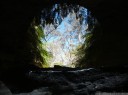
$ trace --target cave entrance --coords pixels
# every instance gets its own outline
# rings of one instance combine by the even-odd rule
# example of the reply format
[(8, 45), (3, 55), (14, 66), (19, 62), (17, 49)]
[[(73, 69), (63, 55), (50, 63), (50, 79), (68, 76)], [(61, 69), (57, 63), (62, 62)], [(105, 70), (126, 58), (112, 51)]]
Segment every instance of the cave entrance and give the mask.
[(79, 56), (79, 50), (84, 43), (85, 45), (85, 39), (86, 39), (85, 35), (87, 34), (90, 22), (92, 23), (94, 19), (91, 16), (91, 14), (89, 10), (84, 7), (79, 5), (67, 4), (55, 4), (50, 8), (46, 8), (42, 10), (41, 15), (41, 21), (40, 26), (42, 29), (43, 34), (44, 34), (41, 40), (43, 48), (46, 50), (49, 55), (46, 54), (47, 56), (42, 55), (47, 62), (47, 66), (45, 67), (54, 67), (54, 65), (59, 65), (69, 67), (75, 67), (75, 64), (76, 66), (78, 60), (84, 56), (84, 54), (80, 54)]

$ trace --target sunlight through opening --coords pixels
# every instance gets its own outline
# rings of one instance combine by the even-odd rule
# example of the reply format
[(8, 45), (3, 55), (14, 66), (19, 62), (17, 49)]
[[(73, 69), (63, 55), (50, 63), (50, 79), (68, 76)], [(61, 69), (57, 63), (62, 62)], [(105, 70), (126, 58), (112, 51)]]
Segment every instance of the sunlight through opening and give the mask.
[(75, 67), (75, 64), (78, 59), (79, 59), (78, 54), (78, 50), (85, 42), (85, 34), (87, 33), (89, 16), (91, 16), (89, 11), (85, 8), (81, 6), (77, 5), (58, 4), (57, 4), (54, 4), (51, 9), (43, 9), (42, 12), (41, 18), (41, 22), (40, 26), (41, 26), (45, 36), (42, 40), (41, 38), (42, 43), (45, 43), (42, 45), (46, 47), (44, 48), (50, 53), (52, 57), (49, 59), (48, 60), (48, 66), (50, 67), (54, 67), (54, 65), (58, 65), (70, 67)]

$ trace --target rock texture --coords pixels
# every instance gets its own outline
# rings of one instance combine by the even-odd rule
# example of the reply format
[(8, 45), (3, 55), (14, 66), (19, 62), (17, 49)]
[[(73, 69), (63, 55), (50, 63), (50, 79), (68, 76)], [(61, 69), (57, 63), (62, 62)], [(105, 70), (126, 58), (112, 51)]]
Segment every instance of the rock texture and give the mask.
[[(9, 69), (20, 68), (24, 68), (26, 64), (28, 64), (34, 59), (30, 57), (31, 53), (29, 51), (28, 45), (27, 40), (28, 42), (27, 32), (28, 28), (34, 17), (36, 17), (40, 18), (40, 14), (42, 9), (46, 7), (50, 7), (54, 4), (58, 2), (59, 3), (63, 3), (74, 4), (78, 4), (87, 8), (92, 12), (92, 14), (99, 22), (103, 31), (101, 34), (102, 35), (99, 39), (98, 42), (94, 42), (93, 45), (89, 51), (90, 52), (92, 52), (96, 50), (98, 52), (94, 52), (93, 55), (98, 55), (97, 56), (96, 61), (91, 65), (99, 64), (99, 66), (104, 65), (110, 66), (117, 65), (115, 66), (126, 65), (128, 62), (127, 58), (128, 54), (127, 52), (128, 46), (128, 38), (126, 34), (128, 30), (127, 25), (128, 19), (127, 8), (128, 4), (126, 1), (122, 0), (69, 0), (36, 0), (20, 1), (14, 0), (8, 1), (10, 0), (7, 0), (3, 1), (1, 5), (2, 5), (1, 18), (2, 28), (1, 26), (0, 45), (1, 46), (0, 53), (0, 62), (1, 60), (0, 67), (0, 73)], [(94, 35), (99, 35), (98, 32)], [(95, 59), (96, 56), (93, 58)]]
[[(128, 30), (127, 26), (128, 18), (127, 10), (128, 11), (127, 7), (128, 5), (127, 1), (123, 0), (26, 0), (28, 1), (20, 0), (4, 0), (1, 4), (1, 13), (0, 18), (1, 24), (0, 33), (0, 79), (5, 80), (16, 81), (18, 76), (20, 81), (17, 81), (17, 84), (22, 82), (24, 85), (28, 82), (25, 83), (21, 81), (23, 81), (23, 79), (20, 74), (23, 74), (26, 69), (27, 65), (25, 64), (30, 64), (30, 63), (32, 59), (31, 58), (27, 41), (28, 37), (25, 35), (27, 35), (27, 31), (33, 18), (36, 17), (40, 16), (40, 13), (43, 8), (48, 7), (49, 7), (57, 2), (63, 3), (65, 1), (69, 3), (79, 4), (85, 7), (87, 7), (98, 20), (101, 25), (103, 31), (102, 34), (97, 43), (94, 42), (92, 47), (91, 47), (89, 51), (90, 53), (94, 50), (98, 51), (91, 54), (95, 55), (94, 54), (98, 55), (97, 58), (93, 64), (99, 64), (99, 66), (105, 65), (106, 66), (126, 66), (128, 62), (128, 39), (127, 34)], [(87, 73), (83, 72), (81, 72), (80, 76), (78, 73), (70, 72), (64, 72), (62, 73), (58, 72), (54, 73), (50, 72), (49, 73), (45, 72), (40, 72), (43, 74), (34, 73), (34, 71), (32, 71), (29, 76), (32, 81), (40, 83), (46, 85), (51, 93), (55, 93), (54, 95), (58, 95), (56, 93), (62, 93), (63, 91), (64, 95), (66, 92), (70, 93), (65, 95), (73, 95), (75, 92), (75, 95), (76, 95), (80, 93), (89, 93), (88, 89), (92, 88), (92, 92), (99, 89), (100, 90), (106, 90), (103, 88), (107, 88), (109, 90), (113, 89), (113, 91), (117, 89), (122, 90), (126, 88), (126, 83), (127, 74), (105, 73), (101, 72), (96, 74), (92, 74), (88, 75)], [(4, 77), (4, 79), (2, 75), (6, 76)], [(14, 72), (10, 71), (14, 70)], [(62, 80), (63, 82), (59, 81)], [(2, 88), (0, 89), (3, 89), (3, 85)], [(13, 80), (12, 78), (13, 75)]]
[(28, 77), (36, 83), (42, 85), (42, 87), (37, 88), (31, 92), (25, 93), (19, 93), (13, 95), (89, 95), (94, 94), (97, 92), (126, 92), (128, 91), (127, 86), (128, 88), (128, 73), (119, 73), (115, 72), (115, 73), (97, 71), (97, 70), (90, 68), (92, 69), (85, 69), (73, 71), (40, 71), (40, 73), (35, 71), (32, 71), (28, 73)]
[(11, 91), (8, 89), (2, 81), (0, 81), (0, 95), (12, 95)]

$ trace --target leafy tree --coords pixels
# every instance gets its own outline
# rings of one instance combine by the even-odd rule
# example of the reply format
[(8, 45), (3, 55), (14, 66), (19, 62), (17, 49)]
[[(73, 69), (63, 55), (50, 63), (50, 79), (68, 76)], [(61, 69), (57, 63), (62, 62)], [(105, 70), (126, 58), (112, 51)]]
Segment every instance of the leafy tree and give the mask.
[(47, 67), (48, 63), (48, 61), (51, 57), (50, 53), (46, 50), (46, 43), (41, 41), (41, 40), (45, 38), (44, 31), (43, 31), (41, 26), (36, 23), (36, 19), (34, 18), (33, 22), (32, 22), (30, 27), (28, 31), (28, 36), (29, 34), (28, 38), (29, 36), (28, 40), (29, 38), (28, 42), (29, 40), (28, 48), (32, 48), (30, 50), (31, 54), (28, 56), (31, 56), (32, 60), (33, 59), (31, 63), (35, 64), (37, 66), (42, 68), (43, 67)]
[[(93, 43), (100, 39), (96, 37), (99, 37), (101, 32), (100, 31), (99, 25), (96, 20), (92, 17), (90, 12), (85, 8), (78, 5), (59, 4), (55, 4), (50, 10), (50, 8), (42, 10), (41, 21), (41, 25), (44, 30), (44, 39), (41, 41), (45, 41), (47, 42), (46, 49), (49, 52), (53, 55), (53, 58), (48, 62), (51, 63), (53, 66), (55, 62), (56, 63), (72, 63), (74, 66), (74, 64), (77, 66), (82, 67), (86, 66), (90, 64), (90, 65), (94, 63), (94, 60), (96, 60), (98, 55), (95, 58), (93, 57), (96, 51), (96, 50), (91, 49), (96, 46)], [(64, 27), (65, 28), (60, 27), (60, 25)], [(98, 34), (98, 36), (94, 36), (97, 34)]]
[[(85, 36), (84, 35), (86, 31), (87, 25), (87, 9), (78, 5), (59, 4), (58, 4), (55, 4), (52, 8), (51, 10), (45, 9), (42, 11), (41, 24), (43, 26), (44, 30), (45, 37), (45, 41), (49, 43), (47, 46), (47, 50), (51, 52), (53, 55), (53, 57), (51, 61), (52, 66), (55, 63), (64, 63), (68, 64), (70, 63), (74, 63), (76, 59), (76, 54), (72, 52), (77, 49), (76, 48), (76, 47), (81, 44), (83, 44), (83, 43), (85, 39), (81, 36)], [(48, 21), (52, 21), (52, 23), (50, 22)], [(47, 19), (49, 18), (50, 20)]]
[(77, 56), (83, 55), (82, 56), (82, 57), (77, 60), (76, 68), (77, 67), (97, 67), (98, 65), (97, 61), (99, 60), (99, 55), (102, 49), (101, 48), (101, 41), (102, 31), (100, 25), (96, 19), (95, 19), (94, 23), (93, 21), (90, 21), (93, 20), (92, 18), (89, 18), (90, 20), (89, 24), (90, 22), (90, 25), (91, 23), (90, 28), (88, 28), (86, 33), (84, 37), (85, 37), (85, 41), (83, 45), (80, 47), (78, 49), (79, 53), (78, 51)]

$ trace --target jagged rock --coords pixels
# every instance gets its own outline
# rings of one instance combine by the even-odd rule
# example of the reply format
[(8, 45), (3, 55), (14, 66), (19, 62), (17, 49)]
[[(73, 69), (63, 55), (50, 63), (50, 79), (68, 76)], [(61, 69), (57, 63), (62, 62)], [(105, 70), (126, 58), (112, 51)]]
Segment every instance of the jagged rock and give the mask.
[[(109, 90), (118, 91), (123, 91), (121, 90), (125, 89), (126, 92), (127, 90), (125, 88), (127, 88), (128, 74), (126, 73), (113, 73), (107, 72), (97, 71), (93, 69), (81, 69), (83, 70), (68, 71), (62, 72), (64, 71), (51, 71), (53, 70), (47, 71), (42, 71), (39, 73), (38, 73), (34, 71), (29, 72), (29, 77), (36, 82), (37, 80), (43, 86), (45, 82), (45, 86), (48, 87), (47, 92), (52, 93), (54, 95), (83, 95), (85, 94), (90, 95), (90, 93), (94, 93), (98, 91), (111, 91)], [(31, 92), (27, 94), (22, 94), (25, 95), (35, 95), (33, 94), (29, 94), (31, 93), (35, 93), (37, 91), (38, 93), (42, 93), (42, 95), (43, 95), (44, 91), (45, 92), (47, 91), (41, 88), (40, 90), (38, 89)], [(42, 92), (40, 91), (41, 89), (42, 91)], [(72, 77), (72, 81), (71, 79)]]
[(11, 91), (8, 89), (2, 81), (0, 81), (0, 95), (12, 95)]
[[(128, 73), (117, 73), (107, 72), (97, 71), (93, 69), (80, 69), (82, 70), (64, 71), (55, 71), (50, 70), (46, 71), (31, 71), (26, 74), (30, 81), (32, 81), (37, 84), (37, 87), (32, 90), (27, 92), (25, 91), (21, 91), (15, 86), (11, 86), (18, 89), (17, 90), (17, 91), (12, 93), (14, 94), (13, 95), (88, 95), (96, 93), (97, 91), (106, 92), (110, 92), (114, 91), (116, 92), (123, 91), (127, 92), (128, 90)], [(11, 92), (1, 81), (0, 84), (0, 95), (12, 95)], [(31, 86), (33, 86), (32, 83)]]
[(36, 89), (29, 93), (25, 93), (15, 94), (12, 95), (52, 95), (52, 94), (47, 87), (42, 88)]

